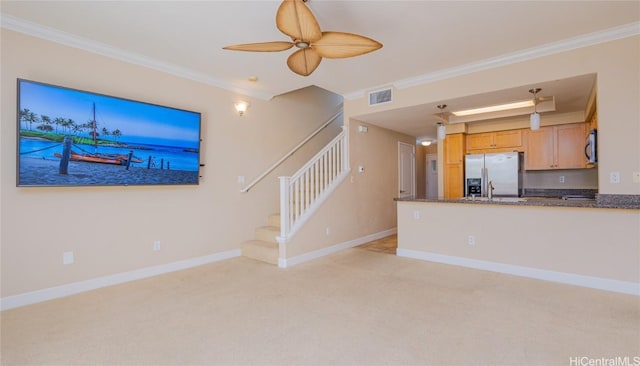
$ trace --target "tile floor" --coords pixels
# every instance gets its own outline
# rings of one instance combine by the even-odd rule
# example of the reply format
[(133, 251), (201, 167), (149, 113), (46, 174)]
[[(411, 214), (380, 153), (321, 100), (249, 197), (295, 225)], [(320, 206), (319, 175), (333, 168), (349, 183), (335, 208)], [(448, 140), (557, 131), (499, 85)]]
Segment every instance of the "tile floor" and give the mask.
[(363, 249), (371, 251), (395, 255), (397, 247), (397, 234), (395, 234), (390, 236), (369, 242), (356, 247), (358, 249)]

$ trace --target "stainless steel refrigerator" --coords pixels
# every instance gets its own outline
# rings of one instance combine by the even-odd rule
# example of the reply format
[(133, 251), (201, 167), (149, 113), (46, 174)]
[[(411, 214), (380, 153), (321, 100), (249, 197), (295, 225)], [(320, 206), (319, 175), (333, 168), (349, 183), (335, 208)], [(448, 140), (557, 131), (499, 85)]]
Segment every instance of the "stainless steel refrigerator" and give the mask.
[(504, 153), (474, 154), (466, 155), (465, 168), (465, 196), (469, 197), (473, 195), (477, 197), (488, 197), (489, 183), (490, 181), (494, 187), (493, 196), (518, 196), (522, 186), (521, 181), (521, 177), (522, 155), (517, 152), (506, 152)]

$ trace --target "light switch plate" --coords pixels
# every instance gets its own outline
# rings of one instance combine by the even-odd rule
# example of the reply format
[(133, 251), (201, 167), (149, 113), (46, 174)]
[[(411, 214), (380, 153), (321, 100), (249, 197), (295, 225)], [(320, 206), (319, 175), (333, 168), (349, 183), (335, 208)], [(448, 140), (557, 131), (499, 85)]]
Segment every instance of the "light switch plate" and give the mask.
[(633, 183), (640, 183), (640, 172), (633, 172)]

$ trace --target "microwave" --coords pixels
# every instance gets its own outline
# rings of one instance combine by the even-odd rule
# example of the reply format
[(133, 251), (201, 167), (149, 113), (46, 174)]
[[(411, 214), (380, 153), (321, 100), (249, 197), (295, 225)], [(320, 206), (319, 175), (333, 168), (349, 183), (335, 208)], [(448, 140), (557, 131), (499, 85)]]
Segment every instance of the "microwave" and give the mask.
[(588, 164), (597, 164), (597, 129), (591, 129), (588, 134), (585, 145), (585, 154)]

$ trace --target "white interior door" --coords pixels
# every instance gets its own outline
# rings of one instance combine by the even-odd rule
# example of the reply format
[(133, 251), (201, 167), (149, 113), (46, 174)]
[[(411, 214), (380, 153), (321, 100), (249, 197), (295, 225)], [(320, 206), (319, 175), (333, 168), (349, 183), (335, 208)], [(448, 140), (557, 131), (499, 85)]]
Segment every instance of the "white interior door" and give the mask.
[(430, 199), (438, 199), (438, 182), (437, 159), (437, 154), (426, 154), (426, 197)]
[(406, 197), (415, 195), (415, 146), (410, 144), (399, 142), (398, 147), (398, 197)]

